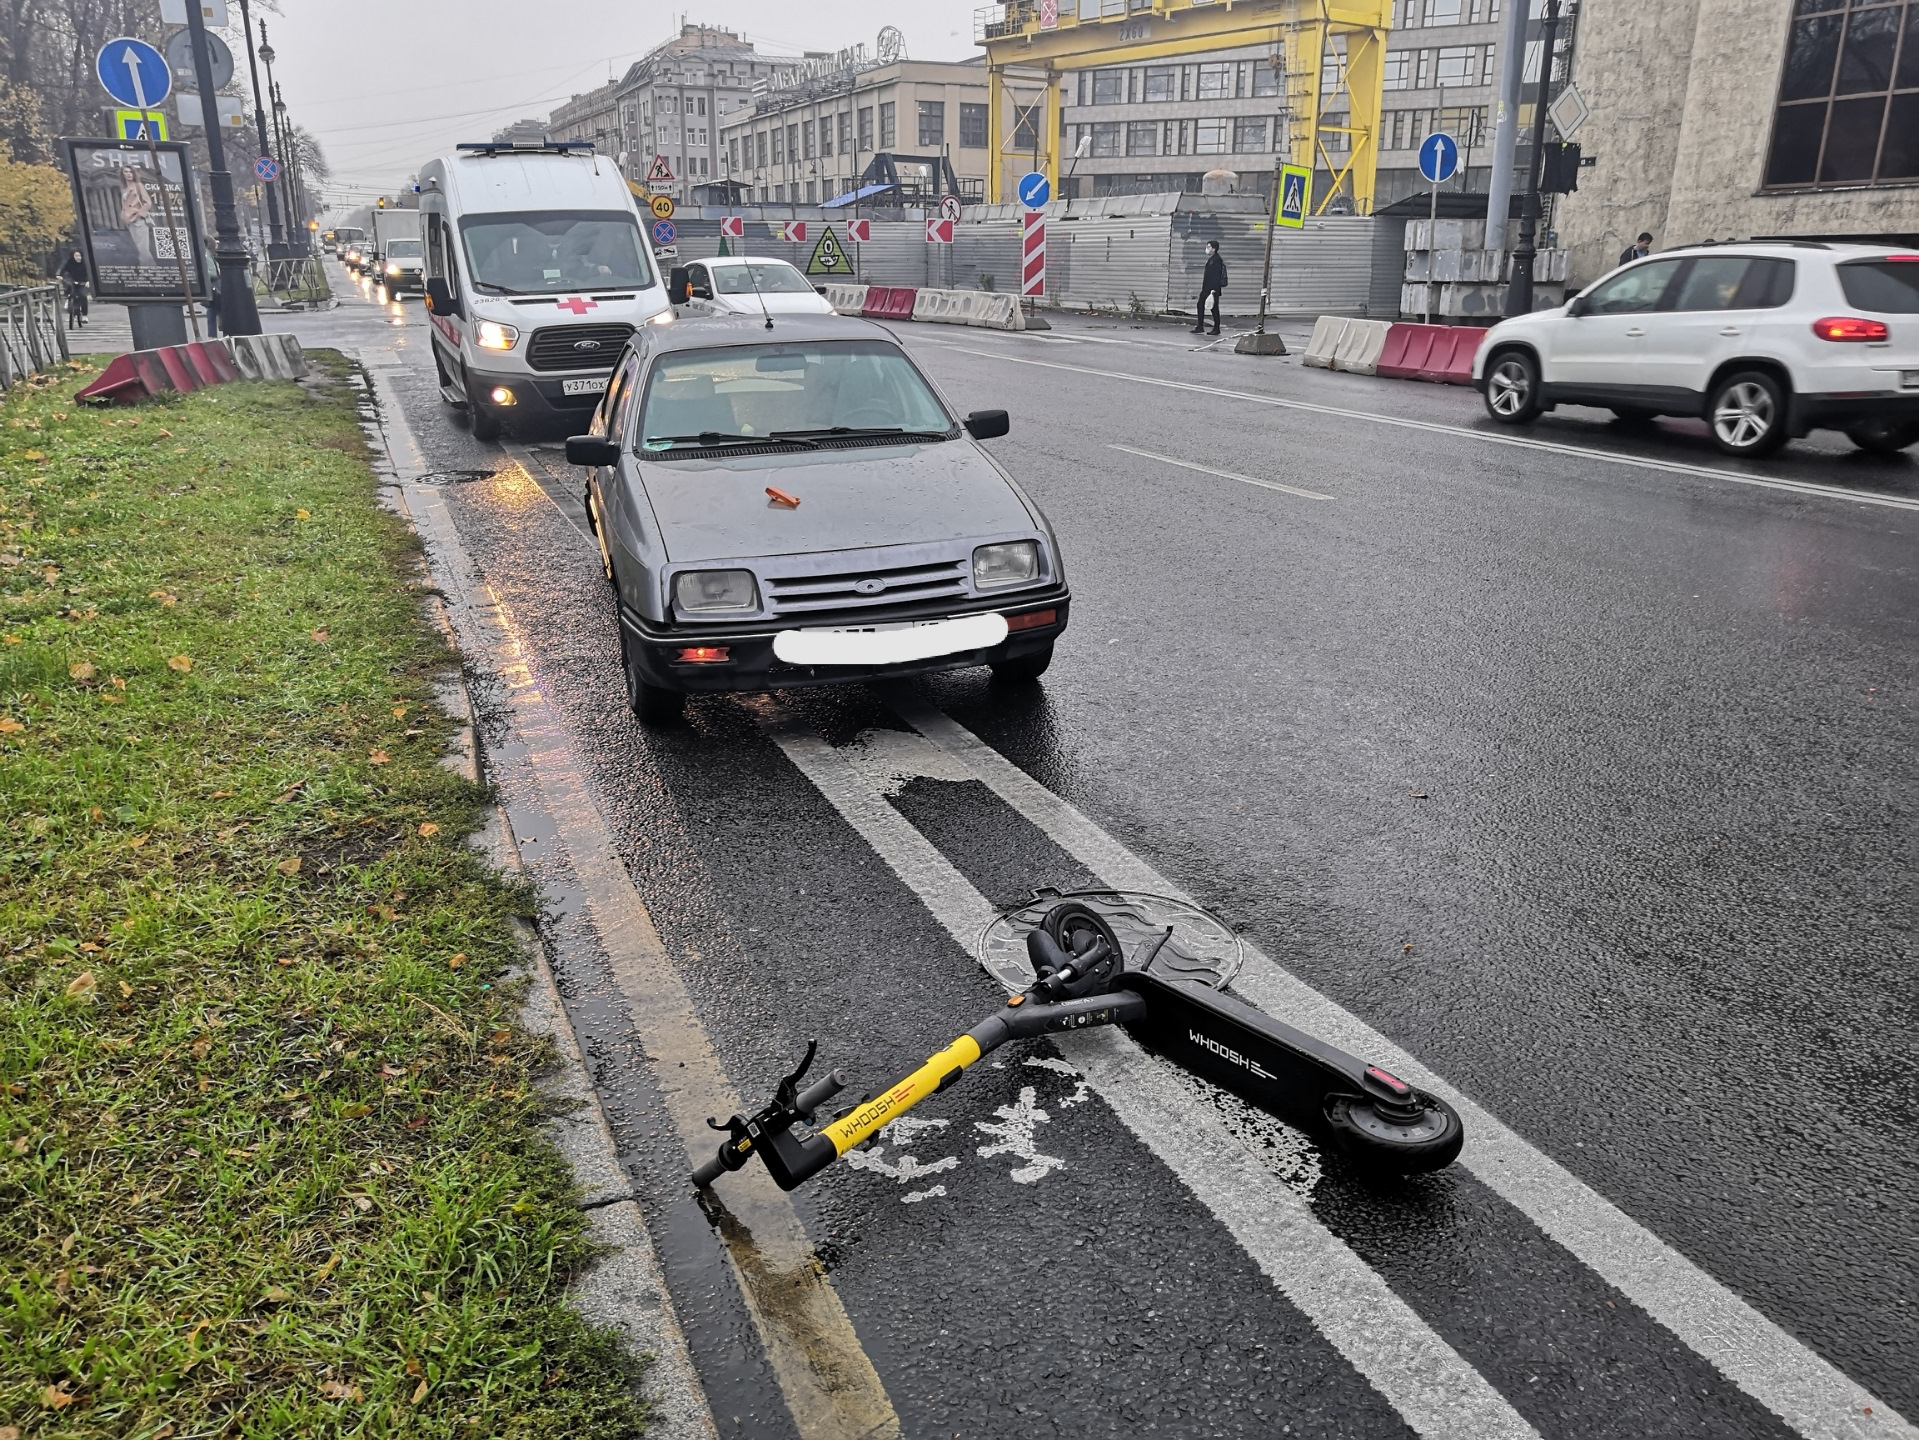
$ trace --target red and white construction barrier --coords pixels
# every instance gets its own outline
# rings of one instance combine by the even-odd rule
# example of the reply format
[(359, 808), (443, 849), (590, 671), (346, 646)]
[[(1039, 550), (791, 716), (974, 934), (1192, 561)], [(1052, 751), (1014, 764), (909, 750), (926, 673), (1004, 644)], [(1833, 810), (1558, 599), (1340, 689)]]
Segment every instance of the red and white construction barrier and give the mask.
[(77, 393), (77, 399), (102, 403), (123, 403), (166, 392), (186, 393), (235, 380), (301, 379), (309, 372), (298, 340), (290, 334), (266, 334), (137, 351), (115, 357), (98, 378)]
[(1045, 284), (1045, 216), (1043, 212), (1029, 211), (1023, 215), (1021, 231), (1021, 295), (1027, 297), (1045, 296)]

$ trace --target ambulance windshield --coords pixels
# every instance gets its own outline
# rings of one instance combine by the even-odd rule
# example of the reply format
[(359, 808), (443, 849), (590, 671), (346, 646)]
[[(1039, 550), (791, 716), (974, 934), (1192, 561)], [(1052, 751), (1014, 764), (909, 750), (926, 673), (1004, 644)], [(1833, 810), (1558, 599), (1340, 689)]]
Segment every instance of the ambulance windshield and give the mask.
[(643, 288), (652, 284), (651, 268), (635, 217), (617, 212), (554, 212), (479, 214), (464, 220), (462, 228), (473, 285), (483, 291), (514, 294), (577, 293), (594, 290)]

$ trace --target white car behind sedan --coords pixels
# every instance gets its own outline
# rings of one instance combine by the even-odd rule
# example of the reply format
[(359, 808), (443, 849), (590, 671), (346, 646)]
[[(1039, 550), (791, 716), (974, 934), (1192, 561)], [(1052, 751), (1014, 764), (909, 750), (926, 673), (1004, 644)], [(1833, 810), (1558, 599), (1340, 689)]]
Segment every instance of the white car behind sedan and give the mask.
[(833, 314), (833, 307), (798, 268), (784, 260), (755, 257), (723, 257), (699, 261), (674, 270), (668, 287), (671, 300), (690, 314), (707, 316), (756, 315)]
[(1719, 449), (1734, 456), (1761, 456), (1815, 428), (1840, 429), (1863, 449), (1890, 455), (1919, 442), (1919, 254), (1887, 246), (1785, 241), (1694, 247), (1650, 256), (1607, 275), (1562, 307), (1505, 320), (1489, 331), (1474, 360), (1474, 380), (1494, 421), (1524, 424), (1564, 402), (1610, 408), (1624, 420), (1666, 415), (1704, 418)]

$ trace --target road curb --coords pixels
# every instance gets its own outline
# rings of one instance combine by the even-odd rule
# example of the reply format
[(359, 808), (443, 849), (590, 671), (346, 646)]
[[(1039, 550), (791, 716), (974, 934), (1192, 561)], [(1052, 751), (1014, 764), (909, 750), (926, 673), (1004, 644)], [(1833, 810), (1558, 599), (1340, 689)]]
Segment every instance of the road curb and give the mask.
[[(656, 1253), (537, 932), (526, 921), (515, 920), (516, 937), (530, 985), (519, 1021), (530, 1033), (550, 1037), (560, 1058), (557, 1068), (538, 1082), (543, 1093), (563, 1108), (549, 1126), (549, 1135), (572, 1169), (589, 1222), (590, 1238), (606, 1252), (575, 1278), (567, 1293), (575, 1309), (590, 1325), (618, 1327), (631, 1350), (651, 1358), (644, 1390), (649, 1407), (648, 1440), (717, 1440), (717, 1430), (673, 1306)], [(405, 460), (395, 451), (387, 426), (405, 423), (387, 377), (356, 354), (376, 407), (371, 421), (386, 457), (373, 465), (389, 494), (388, 502), (422, 541), (421, 562), (437, 591), (430, 553), (406, 498), (404, 472), (418, 453), (410, 435), (403, 432)], [(438, 687), (437, 702), (460, 726), (443, 764), (476, 784), (484, 783), (475, 712), (463, 673), (457, 671)], [(485, 829), (472, 839), (503, 871), (525, 873), (505, 809), (494, 803), (487, 809)], [(427, 595), (427, 614), (456, 657), (461, 655), (451, 619), (438, 593)]]

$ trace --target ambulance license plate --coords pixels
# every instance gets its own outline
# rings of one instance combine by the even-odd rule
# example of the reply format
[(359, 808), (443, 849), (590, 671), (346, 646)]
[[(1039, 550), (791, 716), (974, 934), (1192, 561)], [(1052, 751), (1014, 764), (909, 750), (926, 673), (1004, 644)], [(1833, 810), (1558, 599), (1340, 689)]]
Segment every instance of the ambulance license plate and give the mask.
[(607, 389), (609, 377), (595, 377), (591, 378), (566, 379), (562, 382), (563, 394), (568, 395), (601, 394)]

